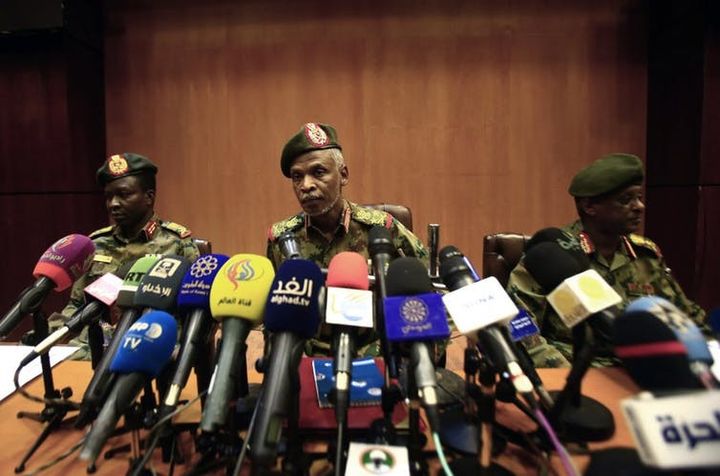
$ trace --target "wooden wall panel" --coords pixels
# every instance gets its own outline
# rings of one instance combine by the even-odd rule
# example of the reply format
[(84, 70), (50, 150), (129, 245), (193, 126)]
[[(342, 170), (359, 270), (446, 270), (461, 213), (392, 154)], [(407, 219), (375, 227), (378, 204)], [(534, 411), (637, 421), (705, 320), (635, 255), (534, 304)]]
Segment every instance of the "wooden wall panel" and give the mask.
[(279, 154), (285, 142), (307, 120), (335, 124), (351, 172), (346, 196), (358, 202), (398, 202), (412, 207), (417, 234), (425, 240), (427, 223), (440, 223), (442, 244), (456, 244), (480, 267), (483, 234), (511, 230), (529, 233), (544, 226), (572, 221), (575, 209), (565, 189), (574, 172), (601, 154), (617, 150), (645, 154), (646, 80), (644, 26), (637, 1), (587, 2), (564, 1), (484, 2), (469, 1), (381, 2), (208, 1), (117, 2), (107, 2), (106, 59), (107, 152), (131, 150), (147, 154), (159, 164), (159, 208), (164, 216), (191, 226), (196, 235), (212, 240), (215, 250), (226, 253), (247, 252), (264, 253), (266, 227), (298, 210), (288, 182), (279, 172)]

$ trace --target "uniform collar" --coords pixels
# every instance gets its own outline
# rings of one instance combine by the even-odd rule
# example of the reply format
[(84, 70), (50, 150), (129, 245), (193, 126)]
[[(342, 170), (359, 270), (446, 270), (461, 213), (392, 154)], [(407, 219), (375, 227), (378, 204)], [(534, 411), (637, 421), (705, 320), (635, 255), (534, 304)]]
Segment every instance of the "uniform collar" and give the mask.
[[(349, 230), (350, 222), (352, 217), (353, 205), (347, 200), (343, 199), (343, 208), (340, 215), (336, 230), (343, 229), (346, 234)], [(304, 225), (306, 234), (309, 228), (314, 227), (311, 222), (311, 217), (304, 213)]]
[(113, 235), (122, 242), (138, 241), (149, 242), (156, 236), (162, 223), (157, 214), (153, 214), (153, 215), (139, 232), (134, 236), (129, 237), (122, 234), (121, 230), (116, 224), (113, 229)]
[[(584, 229), (582, 222), (578, 220), (572, 224), (570, 229), (577, 238), (580, 246), (584, 253), (589, 255), (595, 253), (596, 248), (589, 235)], [(621, 235), (621, 241), (622, 245), (619, 251), (622, 253), (622, 249), (625, 255), (632, 259), (637, 259), (637, 254), (629, 238), (625, 235)]]

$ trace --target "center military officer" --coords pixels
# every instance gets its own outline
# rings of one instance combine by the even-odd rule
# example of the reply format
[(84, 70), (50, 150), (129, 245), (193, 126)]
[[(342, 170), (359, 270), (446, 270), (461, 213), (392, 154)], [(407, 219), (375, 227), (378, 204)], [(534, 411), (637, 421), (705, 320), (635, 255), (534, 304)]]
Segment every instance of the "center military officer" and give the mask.
[[(368, 258), (368, 232), (374, 226), (385, 226), (389, 231), (399, 256), (417, 257), (427, 265), (428, 254), (421, 241), (410, 231), (389, 213), (360, 206), (345, 199), (341, 191), (349, 182), (349, 171), (344, 159), (335, 128), (327, 124), (307, 123), (287, 142), (282, 151), (280, 164), (283, 175), (291, 179), (292, 187), (302, 212), (272, 225), (269, 231), (267, 246), (267, 256), (277, 268), (284, 259), (277, 238), (285, 232), (291, 232), (298, 242), (301, 256), (325, 268), (335, 255), (343, 251), (355, 251)], [(316, 355), (327, 355), (330, 350), (329, 330), (323, 328), (319, 339), (311, 341), (306, 352)], [(361, 353), (377, 355), (377, 348)]]

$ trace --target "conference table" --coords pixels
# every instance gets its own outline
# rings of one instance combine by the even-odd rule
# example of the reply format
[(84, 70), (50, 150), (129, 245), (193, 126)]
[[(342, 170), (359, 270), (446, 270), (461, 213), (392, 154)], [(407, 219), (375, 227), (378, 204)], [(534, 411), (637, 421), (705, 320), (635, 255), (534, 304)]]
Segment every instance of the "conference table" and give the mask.
[[(31, 401), (16, 392), (0, 404), (0, 475), (14, 474), (14, 469), (42, 430), (43, 424), (26, 418), (18, 419), (15, 415), (20, 411), (38, 412), (43, 408), (42, 404)], [(638, 388), (620, 368), (590, 369), (583, 381), (583, 394), (591, 396), (604, 403), (614, 415), (616, 424), (616, 433), (610, 441), (589, 444), (592, 450), (620, 446), (629, 447), (633, 446), (632, 438), (620, 410), (620, 400), (638, 392)], [(81, 439), (84, 432), (67, 424), (52, 432), (28, 463), (24, 471), (29, 472), (62, 454)], [(71, 387), (74, 392), (73, 400), (78, 401), (92, 375), (89, 362), (75, 361), (64, 361), (52, 369), (56, 388)], [(499, 463), (518, 474), (537, 474), (538, 466), (535, 460), (516, 447), (510, 447), (498, 459)], [(532, 423), (513, 406), (509, 404), (497, 403), (496, 419), (510, 428), (519, 430), (532, 428)], [(105, 460), (101, 454), (97, 461), (97, 475), (118, 475), (127, 473), (129, 453), (122, 453)], [(86, 474), (86, 462), (79, 460), (76, 453), (40, 474), (63, 476)], [(540, 374), (548, 389), (562, 389), (568, 369), (540, 369)], [(109, 439), (105, 447), (107, 449), (131, 442), (131, 435), (126, 433)], [(186, 432), (184, 438), (180, 438), (180, 444), (185, 454), (194, 459), (192, 437)], [(168, 474), (168, 465), (162, 462), (160, 452), (156, 450), (153, 459), (153, 466), (158, 474)], [(199, 404), (190, 408), (178, 418), (183, 421), (198, 421), (200, 411)], [(41, 377), (24, 386), (30, 394), (40, 396), (44, 390)], [(330, 464), (315, 464), (311, 470), (311, 474), (330, 474)], [(588, 465), (588, 456), (574, 455), (573, 459), (581, 470)], [(186, 390), (185, 398), (191, 398), (196, 393), (193, 376)], [(248, 378), (251, 383), (261, 383), (262, 376), (250, 369)], [(184, 474), (190, 466), (175, 466), (175, 474)], [(431, 463), (431, 474), (436, 474), (439, 466)], [(554, 467), (561, 468), (555, 457)], [(214, 474), (225, 474), (219, 470)]]

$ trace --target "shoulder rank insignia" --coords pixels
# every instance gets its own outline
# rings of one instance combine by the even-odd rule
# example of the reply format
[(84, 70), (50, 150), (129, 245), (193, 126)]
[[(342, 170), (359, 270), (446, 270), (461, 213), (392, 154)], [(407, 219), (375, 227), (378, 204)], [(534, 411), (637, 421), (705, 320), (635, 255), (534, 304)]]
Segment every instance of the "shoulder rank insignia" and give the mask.
[(283, 233), (287, 231), (293, 231), (301, 227), (304, 223), (303, 214), (299, 214), (284, 220), (276, 223), (271, 226), (268, 233), (268, 240), (273, 241), (277, 238)]
[(658, 245), (648, 238), (641, 235), (635, 234), (630, 234), (628, 237), (631, 243), (634, 245), (650, 251), (655, 254), (658, 258), (662, 258), (662, 254)]
[(392, 224), (392, 216), (386, 212), (360, 206), (356, 206), (353, 210), (353, 215), (356, 220), (362, 223), (370, 225), (387, 226), (388, 222)]
[(94, 238), (102, 236), (111, 233), (113, 229), (113, 225), (110, 225), (94, 231), (87, 236), (90, 238)]
[(593, 244), (588, 235), (584, 231), (579, 233), (578, 237), (580, 246), (584, 253), (588, 254), (592, 253), (595, 249)]
[(191, 236), (192, 232), (187, 228), (182, 225), (173, 222), (165, 221), (161, 225), (162, 227), (167, 229), (177, 234), (182, 238), (185, 238)]

